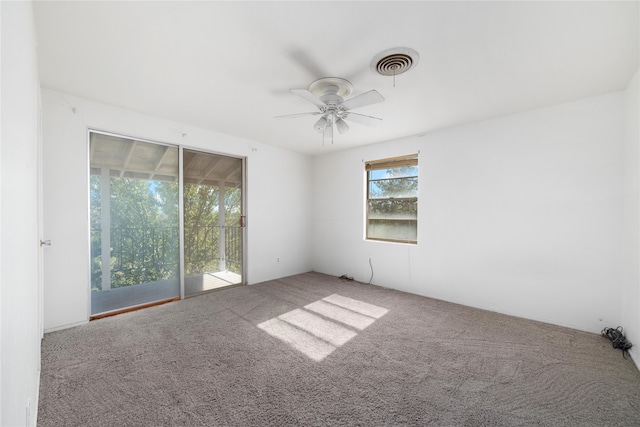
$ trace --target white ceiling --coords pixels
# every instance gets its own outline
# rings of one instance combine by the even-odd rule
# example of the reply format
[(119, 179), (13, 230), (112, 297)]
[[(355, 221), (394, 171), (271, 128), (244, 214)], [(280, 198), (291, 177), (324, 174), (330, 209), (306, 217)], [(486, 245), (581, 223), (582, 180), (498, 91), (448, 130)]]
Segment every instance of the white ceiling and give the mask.
[[(77, 96), (309, 154), (315, 154), (414, 135), (464, 123), (534, 109), (623, 89), (639, 65), (639, 2), (388, 2), (376, 1), (338, 2), (65, 2), (35, 2), (41, 86)], [(273, 116), (316, 110), (313, 105), (287, 90), (306, 87), (315, 79), (327, 76), (342, 77), (354, 83), (353, 96), (376, 88), (387, 101), (356, 110), (360, 113), (384, 118), (380, 126), (372, 129), (355, 123), (347, 134), (336, 135), (334, 146), (322, 146), (321, 136), (312, 129), (317, 117), (277, 120)], [(372, 72), (369, 64), (375, 55), (392, 47), (410, 47), (420, 54), (419, 66), (393, 80)]]

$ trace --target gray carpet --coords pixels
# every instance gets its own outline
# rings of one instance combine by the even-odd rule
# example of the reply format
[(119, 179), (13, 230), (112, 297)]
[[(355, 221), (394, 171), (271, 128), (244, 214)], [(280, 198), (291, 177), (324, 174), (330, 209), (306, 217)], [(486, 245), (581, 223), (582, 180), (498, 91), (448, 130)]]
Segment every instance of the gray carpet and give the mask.
[(640, 425), (640, 372), (605, 337), (489, 312), (314, 273), (308, 273), (250, 286), (238, 287), (148, 309), (99, 320), (72, 329), (46, 334), (42, 349), (42, 369), (38, 421), (40, 426), (221, 426), (356, 425), (517, 426), (521, 425), (618, 426)]

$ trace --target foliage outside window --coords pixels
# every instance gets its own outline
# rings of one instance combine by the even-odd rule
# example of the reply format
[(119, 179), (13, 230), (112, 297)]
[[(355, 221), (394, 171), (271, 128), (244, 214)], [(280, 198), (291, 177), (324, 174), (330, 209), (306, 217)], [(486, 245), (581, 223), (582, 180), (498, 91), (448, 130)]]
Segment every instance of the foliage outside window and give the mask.
[[(136, 285), (163, 282), (179, 283), (180, 267), (180, 227), (179, 148), (174, 146), (168, 146), (95, 132), (90, 132), (90, 213), (91, 291), (104, 291)], [(242, 191), (237, 172), (242, 170), (242, 160), (206, 153), (184, 150), (185, 157), (190, 159), (184, 166), (183, 204), (184, 222), (184, 276), (208, 274), (223, 271), (229, 271), (240, 275), (242, 271), (242, 231), (240, 224), (242, 209)], [(224, 182), (215, 177), (214, 168), (220, 168), (226, 177)]]
[[(170, 279), (178, 276), (179, 260), (179, 230), (175, 225), (178, 221), (178, 183), (130, 178), (110, 177), (110, 199), (111, 271), (110, 288), (116, 288), (150, 282)], [(91, 214), (91, 279), (93, 291), (102, 290), (101, 205), (101, 175), (91, 175), (90, 180)]]
[[(111, 288), (116, 288), (178, 277), (179, 256), (178, 203), (178, 183), (138, 179), (110, 177), (111, 201), (110, 215), (111, 223)], [(184, 190), (185, 274), (190, 275), (220, 270), (219, 261), (219, 186), (185, 184)], [(241, 189), (228, 187), (225, 192), (225, 224), (226, 270), (241, 274), (241, 233), (239, 225), (241, 198)], [(92, 291), (102, 290), (101, 204), (101, 175), (91, 175), (90, 180), (91, 214), (91, 275)]]
[[(191, 184), (185, 184), (184, 189), (185, 275), (203, 274), (209, 272), (221, 271), (220, 261), (220, 247), (221, 229), (219, 219), (219, 211), (221, 195), (219, 186)], [(224, 192), (224, 204), (225, 208), (224, 227), (226, 269), (241, 275), (242, 251), (242, 234), (239, 226), (241, 213), (241, 188), (226, 188)]]
[(417, 243), (418, 155), (407, 156), (366, 162), (365, 167), (367, 174), (367, 199), (366, 238), (370, 240), (377, 240), (407, 243)]

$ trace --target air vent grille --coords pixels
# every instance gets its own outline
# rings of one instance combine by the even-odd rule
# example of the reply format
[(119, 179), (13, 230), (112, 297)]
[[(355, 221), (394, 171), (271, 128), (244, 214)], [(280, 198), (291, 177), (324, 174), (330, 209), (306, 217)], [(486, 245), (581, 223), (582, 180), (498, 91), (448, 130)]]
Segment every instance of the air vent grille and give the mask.
[(396, 54), (387, 56), (379, 60), (376, 66), (376, 69), (379, 74), (386, 76), (398, 75), (403, 73), (407, 71), (411, 68), (413, 61), (411, 57), (407, 55), (401, 54)]
[(404, 73), (417, 65), (419, 59), (419, 55), (415, 50), (408, 48), (394, 48), (380, 53), (374, 57), (371, 63), (371, 69), (383, 76), (395, 76)]

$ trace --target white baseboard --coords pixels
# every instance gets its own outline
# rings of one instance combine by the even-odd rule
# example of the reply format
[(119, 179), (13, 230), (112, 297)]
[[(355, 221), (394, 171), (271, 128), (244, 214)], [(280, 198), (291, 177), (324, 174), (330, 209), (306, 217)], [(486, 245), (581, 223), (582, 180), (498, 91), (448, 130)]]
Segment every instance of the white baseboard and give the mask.
[(48, 328), (44, 329), (44, 334), (57, 331), (67, 329), (86, 324), (90, 321), (86, 320), (85, 320), (84, 321), (58, 326), (52, 328)]

